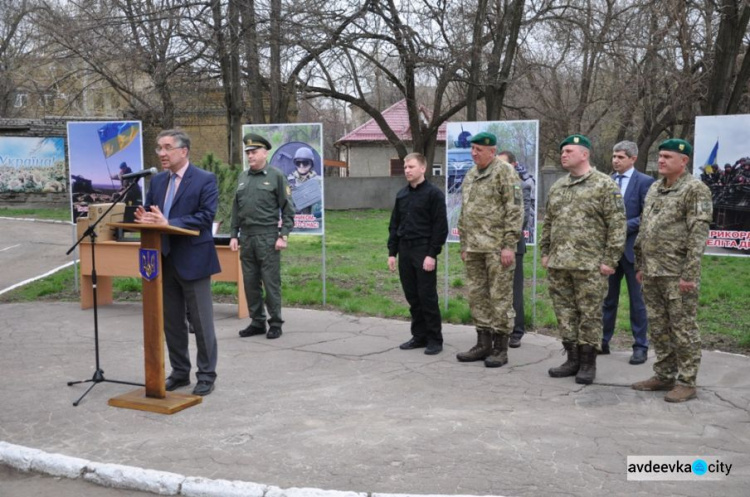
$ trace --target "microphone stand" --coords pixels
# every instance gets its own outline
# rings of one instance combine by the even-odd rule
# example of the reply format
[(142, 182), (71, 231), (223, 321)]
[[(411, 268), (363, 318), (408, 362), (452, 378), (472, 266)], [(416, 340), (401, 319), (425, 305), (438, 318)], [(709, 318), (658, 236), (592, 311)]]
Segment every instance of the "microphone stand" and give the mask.
[[(106, 379), (100, 365), (99, 340), (97, 295), (97, 280), (95, 256), (96, 237), (95, 228), (107, 215), (114, 207), (117, 202), (112, 202), (109, 208), (91, 225), (87, 229), (78, 240), (65, 254), (69, 255), (86, 237), (90, 237), (92, 268), (93, 309), (94, 323), (94, 330), (96, 370), (91, 379), (67, 382), (68, 386), (84, 383), (93, 383), (73, 404), (73, 406), (78, 406), (85, 396), (98, 384), (104, 382), (123, 384), (138, 386), (144, 386), (143, 384), (124, 381)], [(138, 183), (137, 179), (131, 182), (123, 192), (120, 198), (126, 198), (131, 188)]]

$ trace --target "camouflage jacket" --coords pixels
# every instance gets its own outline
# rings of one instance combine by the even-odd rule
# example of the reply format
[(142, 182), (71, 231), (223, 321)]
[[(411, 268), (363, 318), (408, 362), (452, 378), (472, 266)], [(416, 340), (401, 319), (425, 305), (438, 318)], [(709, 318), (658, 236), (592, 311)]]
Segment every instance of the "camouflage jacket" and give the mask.
[(515, 250), (521, 235), (524, 208), (520, 181), (513, 166), (495, 157), (483, 171), (475, 166), (466, 174), (462, 186), (462, 207), (457, 226), (459, 231), (461, 251), (486, 253), (491, 252), (498, 252), (502, 249)]
[(712, 215), (712, 199), (710, 189), (699, 180), (685, 172), (671, 187), (667, 187), (664, 177), (651, 186), (646, 196), (641, 221), (640, 231), (635, 243), (636, 269), (642, 271), (647, 276), (666, 276), (679, 277), (686, 281), (696, 282), (700, 279), (701, 257), (704, 251)]
[(291, 191), (284, 174), (276, 167), (266, 165), (263, 169), (256, 171), (249, 169), (239, 174), (238, 185), (233, 202), (231, 217), (231, 236), (236, 238), (240, 231), (245, 235), (276, 233), (287, 235), (292, 231), (295, 211), (291, 195)]
[(550, 189), (546, 205), (546, 210), (540, 243), (541, 257), (549, 257), (548, 264), (550, 268), (574, 270), (598, 270), (601, 263), (614, 268), (623, 254), (626, 237), (626, 220), (624, 204), (619, 187), (610, 177), (596, 170), (592, 167), (591, 171), (579, 178), (574, 178), (569, 174), (555, 182)]

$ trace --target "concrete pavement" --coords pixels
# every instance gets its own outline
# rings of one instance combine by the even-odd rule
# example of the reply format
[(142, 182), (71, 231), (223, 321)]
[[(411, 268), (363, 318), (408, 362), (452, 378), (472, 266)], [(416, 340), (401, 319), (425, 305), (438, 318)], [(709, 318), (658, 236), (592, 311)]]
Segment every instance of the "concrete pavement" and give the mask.
[[(596, 384), (579, 386), (571, 379), (551, 379), (545, 371), (563, 360), (557, 339), (533, 334), (525, 336), (522, 348), (510, 350), (510, 364), (499, 369), (487, 369), (480, 363), (460, 364), (454, 354), (471, 346), (476, 336), (468, 326), (445, 325), (446, 350), (436, 357), (397, 348), (409, 335), (407, 322), (286, 308), (284, 335), (278, 340), (238, 337), (236, 332), (247, 324), (236, 319), (233, 305), (216, 305), (219, 364), (216, 390), (200, 405), (171, 416), (108, 407), (107, 400), (134, 387), (107, 383), (98, 384), (77, 408), (70, 405), (87, 386), (66, 386), (68, 380), (91, 378), (94, 368), (92, 311), (81, 311), (76, 303), (0, 304), (0, 362), (4, 370), (0, 422), (0, 455), (20, 446), (82, 459), (90, 464), (81, 474), (95, 481), (96, 465), (110, 463), (176, 474), (184, 490), (189, 487), (187, 477), (259, 483), (257, 495), (302, 495), (286, 488), (307, 487), (364, 493), (511, 495), (747, 495), (750, 473), (750, 358), (704, 351), (698, 400), (676, 405), (663, 402), (663, 393), (635, 392), (628, 385), (651, 375), (652, 357), (645, 366), (630, 366), (626, 350), (599, 358)], [(141, 382), (143, 377), (141, 304), (119, 303), (100, 309), (101, 364), (107, 378)], [(722, 481), (688, 482), (626, 482), (627, 455), (715, 456), (733, 462), (732, 473)]]

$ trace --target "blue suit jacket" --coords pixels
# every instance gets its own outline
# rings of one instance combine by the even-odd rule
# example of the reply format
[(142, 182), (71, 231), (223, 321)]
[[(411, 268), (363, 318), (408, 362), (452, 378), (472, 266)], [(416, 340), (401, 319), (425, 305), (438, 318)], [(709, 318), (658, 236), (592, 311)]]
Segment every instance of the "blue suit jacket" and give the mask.
[[(182, 179), (173, 201), (169, 216), (169, 224), (176, 227), (200, 231), (199, 236), (188, 236), (170, 235), (168, 241), (170, 249), (169, 254), (180, 277), (186, 281), (200, 279), (220, 272), (220, 266), (212, 234), (212, 225), (218, 206), (219, 194), (215, 175), (190, 164)], [(146, 207), (157, 205), (162, 212), (169, 181), (169, 172), (165, 171), (153, 176), (146, 198)]]
[[(633, 248), (640, 226), (640, 220), (645, 200), (646, 194), (650, 186), (655, 180), (651, 177), (636, 170), (634, 170), (623, 198), (626, 210), (627, 226), (627, 235), (625, 247), (624, 256), (630, 263), (634, 263), (634, 252)], [(614, 173), (612, 177), (616, 181)]]

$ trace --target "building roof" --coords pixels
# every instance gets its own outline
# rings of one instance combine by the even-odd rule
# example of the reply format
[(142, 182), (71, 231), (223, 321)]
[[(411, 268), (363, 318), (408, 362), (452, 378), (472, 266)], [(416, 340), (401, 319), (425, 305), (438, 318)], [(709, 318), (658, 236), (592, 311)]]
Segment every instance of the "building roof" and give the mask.
[[(394, 104), (386, 110), (382, 112), (382, 116), (397, 136), (404, 141), (411, 141), (412, 138), (405, 98)], [(337, 144), (348, 142), (387, 142), (388, 140), (378, 124), (374, 119), (370, 119), (362, 125), (338, 140)], [(437, 142), (445, 142), (447, 124), (443, 123), (438, 130)], [(424, 106), (420, 105), (419, 109), (422, 116), (425, 121), (429, 120), (429, 114)]]

